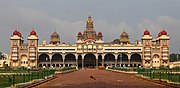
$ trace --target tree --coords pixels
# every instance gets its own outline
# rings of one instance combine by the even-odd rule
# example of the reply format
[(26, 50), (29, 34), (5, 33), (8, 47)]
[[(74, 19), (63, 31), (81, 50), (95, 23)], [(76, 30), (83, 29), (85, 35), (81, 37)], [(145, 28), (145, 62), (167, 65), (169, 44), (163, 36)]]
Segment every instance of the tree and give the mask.
[(3, 55), (1, 51), (0, 54), (0, 59), (1, 59)]
[[(170, 62), (180, 61), (179, 59), (180, 55), (180, 54), (177, 54), (174, 53), (170, 54)], [(177, 55), (178, 55), (178, 56), (177, 57)]]
[(118, 44), (120, 43), (120, 40), (119, 39), (115, 39), (113, 42), (113, 43)]

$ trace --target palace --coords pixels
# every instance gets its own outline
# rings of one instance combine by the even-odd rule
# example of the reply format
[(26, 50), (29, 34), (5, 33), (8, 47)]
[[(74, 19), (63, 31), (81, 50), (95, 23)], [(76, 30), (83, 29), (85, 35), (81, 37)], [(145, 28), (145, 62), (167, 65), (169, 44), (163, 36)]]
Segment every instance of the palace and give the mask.
[(169, 61), (170, 57), (169, 53), (170, 49), (169, 39), (170, 40), (169, 36), (165, 30), (162, 30), (154, 40), (149, 32), (146, 28), (143, 34), (140, 42), (131, 43), (129, 37), (129, 36), (125, 31), (121, 34), (119, 39), (117, 41), (109, 43), (104, 43), (103, 38), (103, 34), (102, 32), (98, 32), (98, 33), (94, 30), (93, 21), (91, 17), (89, 15), (84, 32), (78, 32), (77, 35), (77, 39), (75, 44), (69, 44), (61, 43), (59, 34), (55, 32), (50, 36), (50, 41), (48, 44), (45, 40), (41, 43), (42, 44), (38, 43), (38, 36), (34, 29), (29, 34), (27, 43), (24, 43), (23, 37), (19, 31), (14, 31), (10, 39), (11, 40), (10, 49), (10, 66), (11, 68), (16, 67), (26, 66), (35, 67), (42, 67), (44, 66), (49, 67), (53, 66), (54, 67), (60, 67), (75, 66), (80, 68), (89, 67), (103, 66), (132, 67), (152, 67), (169, 66)]

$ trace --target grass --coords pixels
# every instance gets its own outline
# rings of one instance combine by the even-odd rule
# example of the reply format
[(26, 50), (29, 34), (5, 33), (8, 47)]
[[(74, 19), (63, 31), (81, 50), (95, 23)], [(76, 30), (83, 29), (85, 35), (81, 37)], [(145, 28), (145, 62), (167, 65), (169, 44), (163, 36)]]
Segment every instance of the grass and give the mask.
[(26, 69), (25, 71), (9, 71), (13, 73), (14, 74), (10, 74), (2, 75), (1, 73), (0, 77), (1, 81), (0, 79), (0, 88), (9, 87), (14, 84), (21, 83), (29, 82), (29, 81), (37, 79), (44, 79), (45, 76), (50, 76), (48, 75), (54, 74), (55, 70), (44, 70), (34, 71), (30, 71), (30, 73), (27, 73)]
[(65, 68), (55, 69), (57, 71), (61, 71), (61, 72), (65, 71), (72, 70), (76, 69), (76, 67), (63, 67)]
[[(117, 67), (109, 67), (108, 69), (118, 70), (125, 71), (133, 71), (137, 72), (142, 75), (153, 79), (160, 79), (158, 80), (165, 79), (173, 82), (177, 82), (180, 83), (180, 73), (180, 69), (152, 69), (154, 68), (150, 69), (151, 68), (147, 69), (142, 68), (140, 69), (127, 68)], [(179, 72), (179, 73), (175, 73), (178, 72)]]

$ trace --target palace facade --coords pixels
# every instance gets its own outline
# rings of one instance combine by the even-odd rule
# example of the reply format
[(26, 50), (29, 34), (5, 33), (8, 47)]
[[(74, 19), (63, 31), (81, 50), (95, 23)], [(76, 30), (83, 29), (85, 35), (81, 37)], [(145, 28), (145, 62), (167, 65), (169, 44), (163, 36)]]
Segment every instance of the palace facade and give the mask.
[(14, 31), (10, 39), (11, 40), (10, 49), (10, 67), (19, 67), (23, 66), (28, 67), (26, 66), (35, 67), (42, 67), (44, 66), (49, 67), (53, 66), (54, 67), (62, 67), (73, 66), (85, 68), (84, 67), (106, 66), (110, 66), (133, 67), (152, 67), (169, 66), (169, 60), (170, 56), (169, 53), (170, 49), (169, 45), (169, 36), (165, 30), (162, 30), (155, 39), (153, 39), (149, 31), (146, 29), (143, 34), (140, 42), (131, 43), (129, 39), (129, 35), (124, 31), (120, 36), (120, 37), (117, 41), (108, 43), (104, 43), (103, 39), (103, 35), (102, 32), (98, 32), (98, 33), (94, 30), (93, 21), (91, 17), (89, 15), (84, 32), (79, 32), (77, 35), (77, 39), (75, 44), (69, 44), (61, 43), (59, 33), (55, 32), (50, 36), (50, 40), (49, 44), (45, 39), (42, 43), (38, 43), (38, 36), (34, 29), (31, 31), (28, 37), (28, 42), (24, 44), (24, 39), (19, 31)]

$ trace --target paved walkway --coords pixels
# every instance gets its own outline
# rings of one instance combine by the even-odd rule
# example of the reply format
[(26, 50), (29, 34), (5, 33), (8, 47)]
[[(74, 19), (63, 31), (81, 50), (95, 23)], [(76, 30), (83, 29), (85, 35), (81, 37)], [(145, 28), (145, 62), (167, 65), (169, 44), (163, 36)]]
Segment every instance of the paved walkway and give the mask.
[(53, 80), (46, 83), (40, 85), (34, 88), (168, 88), (168, 87), (158, 84), (147, 81), (133, 77), (133, 76), (125, 74), (117, 73), (112, 72), (103, 70), (96, 70), (89, 69), (85, 70), (82, 70), (76, 71), (72, 73), (67, 74), (63, 74), (59, 75), (59, 77)]

